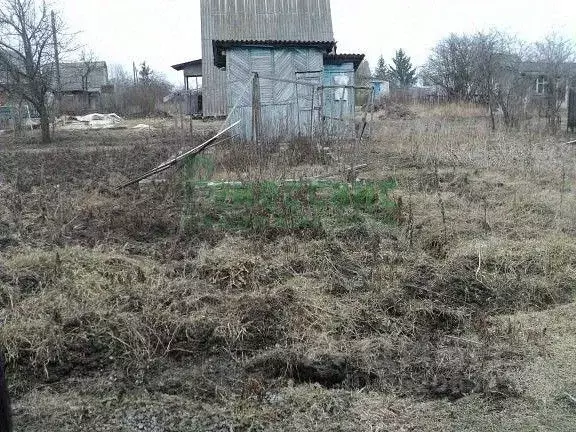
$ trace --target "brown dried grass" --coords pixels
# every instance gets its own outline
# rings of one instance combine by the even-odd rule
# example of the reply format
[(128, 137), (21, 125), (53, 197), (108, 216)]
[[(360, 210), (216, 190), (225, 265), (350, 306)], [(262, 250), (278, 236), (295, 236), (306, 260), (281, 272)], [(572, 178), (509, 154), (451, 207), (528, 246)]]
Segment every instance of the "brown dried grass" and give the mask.
[[(373, 164), (366, 177), (378, 179), (396, 178), (400, 184), (393, 197), (401, 204), (397, 227), (368, 222), (358, 226), (332, 227), (318, 237), (287, 236), (271, 239), (206, 232), (185, 238), (179, 229), (181, 191), (171, 184), (115, 194), (105, 185), (81, 181), (71, 172), (53, 173), (44, 184), (37, 178), (27, 187), (18, 187), (14, 167), (26, 165), (27, 157), (11, 156), (15, 165), (4, 173), (8, 181), (0, 191), (0, 226), (20, 247), (0, 244), (0, 298), (6, 322), (0, 330), (0, 341), (6, 347), (12, 370), (19, 374), (18, 397), (28, 425), (36, 425), (53, 404), (79, 398), (96, 413), (86, 424), (122, 425), (136, 406), (158, 410), (175, 403), (182, 414), (196, 408), (202, 415), (179, 423), (167, 412), (157, 414), (176, 430), (206, 430), (221, 421), (239, 430), (319, 430), (317, 418), (323, 418), (322, 430), (403, 430), (492, 430), (485, 425), (498, 424), (504, 429), (568, 430), (569, 403), (560, 395), (574, 391), (570, 359), (575, 276), (574, 245), (576, 200), (571, 192), (576, 178), (573, 150), (554, 144), (563, 140), (527, 131), (488, 131), (487, 121), (471, 108), (447, 107), (421, 113), (411, 121), (386, 120), (379, 123), (378, 137), (358, 158)], [(70, 376), (83, 380), (100, 371), (124, 370), (129, 402), (114, 405), (113, 414), (90, 398), (103, 384), (99, 377), (81, 392)], [(165, 384), (149, 385), (154, 397), (140, 393), (142, 385), (127, 384), (137, 377), (151, 384), (160, 371), (171, 376), (168, 366), (186, 370), (173, 379), (190, 384), (192, 377), (203, 376), (185, 403), (180, 394), (168, 397)], [(67, 389), (53, 394), (29, 392), (31, 387), (54, 380)], [(112, 162), (114, 153), (99, 152), (92, 163), (127, 167), (128, 157)], [(52, 166), (67, 167), (65, 153), (56, 153)], [(61, 412), (55, 425), (70, 424)], [(148, 416), (139, 414), (152, 429), (155, 423)], [(207, 398), (197, 406), (196, 397)]]

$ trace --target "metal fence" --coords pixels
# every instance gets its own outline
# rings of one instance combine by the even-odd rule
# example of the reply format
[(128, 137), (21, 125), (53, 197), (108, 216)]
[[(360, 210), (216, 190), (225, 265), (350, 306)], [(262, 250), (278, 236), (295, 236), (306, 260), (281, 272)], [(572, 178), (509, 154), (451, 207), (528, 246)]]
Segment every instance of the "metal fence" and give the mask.
[[(325, 77), (322, 72), (312, 71), (297, 74), (294, 80), (255, 74), (248, 86), (238, 85), (234, 95), (236, 99), (231, 107), (231, 121), (241, 120), (242, 124), (237, 129), (236, 134), (243, 139), (255, 141), (260, 138), (269, 139), (291, 139), (299, 137), (327, 137), (333, 139), (347, 139), (354, 138), (356, 133), (356, 116), (354, 100), (354, 94), (357, 89), (370, 90), (370, 88), (351, 85), (325, 85)], [(269, 93), (279, 94), (284, 93), (290, 96), (279, 101), (278, 97), (270, 98)]]

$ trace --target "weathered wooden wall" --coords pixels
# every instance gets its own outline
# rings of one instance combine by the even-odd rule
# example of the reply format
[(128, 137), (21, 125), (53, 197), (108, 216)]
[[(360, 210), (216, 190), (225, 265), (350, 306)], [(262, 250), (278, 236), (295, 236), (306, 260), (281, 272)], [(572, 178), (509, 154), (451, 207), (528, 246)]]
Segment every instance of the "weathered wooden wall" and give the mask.
[(215, 67), (212, 40), (262, 40), (305, 41), (334, 41), (331, 15), (330, 0), (201, 0), (202, 33), (204, 116), (223, 116), (227, 114), (226, 86), (225, 88), (226, 72)]
[[(261, 47), (237, 47), (229, 50), (227, 56), (227, 69), (228, 107), (227, 111), (231, 111), (234, 106), (238, 105), (236, 111), (232, 114), (231, 121), (243, 120), (236, 132), (242, 139), (252, 139), (252, 79), (255, 72), (259, 74), (259, 79), (262, 125), (261, 134), (268, 139), (283, 137), (289, 138), (300, 135), (309, 135), (312, 120), (319, 127), (319, 114), (320, 100), (318, 92), (314, 93), (312, 89), (321, 85), (323, 62), (323, 53), (319, 48)], [(297, 85), (295, 81), (307, 83)], [(316, 95), (312, 104), (312, 94)], [(312, 83), (316, 86), (305, 85)]]

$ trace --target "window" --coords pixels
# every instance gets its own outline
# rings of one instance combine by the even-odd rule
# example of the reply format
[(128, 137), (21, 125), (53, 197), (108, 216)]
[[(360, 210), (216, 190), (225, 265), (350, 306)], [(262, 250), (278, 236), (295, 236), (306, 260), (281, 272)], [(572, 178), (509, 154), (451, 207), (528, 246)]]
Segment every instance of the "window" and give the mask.
[(536, 82), (536, 93), (539, 94), (544, 94), (547, 90), (549, 83), (546, 76), (539, 76)]
[(343, 86), (335, 89), (335, 101), (348, 101), (348, 90), (347, 86), (348, 86), (350, 80), (348, 76), (343, 74), (333, 76), (333, 81), (336, 86)]

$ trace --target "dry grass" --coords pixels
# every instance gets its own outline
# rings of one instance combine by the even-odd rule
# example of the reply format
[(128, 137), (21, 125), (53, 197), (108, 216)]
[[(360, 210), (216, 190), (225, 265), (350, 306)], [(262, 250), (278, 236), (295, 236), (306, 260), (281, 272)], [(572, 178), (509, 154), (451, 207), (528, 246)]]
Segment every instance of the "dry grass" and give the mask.
[[(103, 426), (111, 430), (291, 430), (375, 430), (471, 431), (488, 430), (573, 430), (574, 408), (569, 396), (576, 396), (574, 357), (574, 288), (576, 281), (575, 159), (572, 148), (557, 146), (563, 137), (546, 137), (528, 130), (491, 132), (481, 110), (471, 106), (447, 106), (430, 110), (411, 106), (412, 119), (377, 121), (377, 138), (363, 148), (358, 161), (373, 163), (364, 177), (379, 180), (396, 179), (399, 185), (392, 197), (398, 205), (395, 222), (367, 219), (362, 223), (328, 225), (315, 237), (293, 233), (269, 237), (208, 229), (186, 234), (181, 228), (183, 193), (179, 181), (118, 193), (110, 187), (166, 158), (181, 145), (175, 140), (166, 147), (163, 136), (150, 137), (150, 143), (109, 148), (92, 142), (93, 151), (52, 149), (42, 159), (22, 147), (0, 152), (0, 305), (5, 323), (0, 329), (0, 341), (9, 359), (18, 425), (27, 430), (89, 430)], [(303, 159), (291, 148), (266, 156), (267, 164), (246, 168), (221, 150), (216, 153), (216, 178), (260, 177), (285, 178), (299, 172), (315, 175), (332, 169), (312, 151)], [(277, 162), (288, 157), (294, 166), (279, 173)]]

